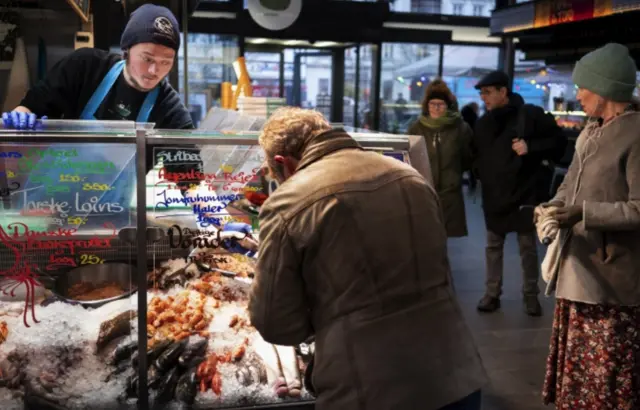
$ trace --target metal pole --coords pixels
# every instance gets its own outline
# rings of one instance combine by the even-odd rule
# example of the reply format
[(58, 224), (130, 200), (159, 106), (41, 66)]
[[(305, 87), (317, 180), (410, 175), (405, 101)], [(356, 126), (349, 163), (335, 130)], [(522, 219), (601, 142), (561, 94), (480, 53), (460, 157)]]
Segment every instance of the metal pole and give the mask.
[(147, 328), (146, 324), (147, 320), (147, 273), (146, 269), (147, 265), (146, 204), (146, 130), (136, 130), (136, 171), (137, 193), (137, 204), (136, 208), (137, 220), (136, 250), (137, 260), (136, 268), (137, 280), (138, 306), (138, 409), (147, 410), (149, 407), (147, 368)]
[(337, 48), (331, 51), (332, 66), (331, 91), (331, 100), (330, 117), (332, 122), (343, 123), (344, 105), (344, 89), (345, 67), (345, 50), (342, 48)]
[(281, 98), (285, 98), (285, 61), (284, 50), (280, 50), (279, 59), (279, 97)]
[(183, 48), (183, 79), (184, 83), (183, 88), (184, 102), (186, 108), (189, 109), (189, 86), (188, 79), (189, 75), (188, 68), (188, 17), (189, 19), (188, 10), (188, 1), (182, 0), (182, 17), (183, 39), (184, 43)]
[(354, 115), (353, 126), (358, 128), (359, 120), (358, 116), (359, 110), (359, 95), (360, 89), (359, 91), (360, 81), (360, 67), (361, 57), (360, 55), (361, 45), (362, 44), (358, 43), (355, 48), (356, 57), (355, 68), (354, 101)]
[(439, 46), (439, 51), (438, 70), (438, 77), (441, 78), (443, 77), (444, 57), (444, 53), (445, 47), (442, 43)]
[(301, 59), (302, 57), (300, 53), (294, 53), (294, 62), (293, 85), (293, 106), (301, 107)]
[(373, 86), (373, 90), (372, 94), (374, 95), (373, 105), (374, 113), (374, 119), (373, 130), (380, 130), (380, 124), (381, 114), (380, 110), (383, 108), (380, 103), (381, 101), (381, 82), (382, 60), (382, 42), (378, 42), (371, 50), (375, 50), (375, 54), (373, 58), (373, 71), (375, 78)]

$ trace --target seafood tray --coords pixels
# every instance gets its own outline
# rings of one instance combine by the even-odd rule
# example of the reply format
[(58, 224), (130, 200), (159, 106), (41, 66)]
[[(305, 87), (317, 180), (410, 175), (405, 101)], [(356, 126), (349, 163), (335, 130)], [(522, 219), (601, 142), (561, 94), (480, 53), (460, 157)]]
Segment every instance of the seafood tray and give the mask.
[[(304, 388), (303, 375), (313, 352), (313, 344), (294, 347), (275, 346), (264, 341), (251, 325), (247, 311), (249, 286), (253, 272), (250, 259), (228, 254), (188, 262), (184, 259), (170, 259), (148, 273), (147, 340), (148, 385), (150, 408), (176, 409), (277, 408), (308, 409), (313, 407), (313, 396)], [(0, 408), (77, 409), (97, 408), (112, 409), (136, 409), (138, 349), (137, 294), (91, 309), (58, 301), (37, 305), (35, 314), (39, 322), (25, 328), (23, 322), (24, 302), (0, 303)]]

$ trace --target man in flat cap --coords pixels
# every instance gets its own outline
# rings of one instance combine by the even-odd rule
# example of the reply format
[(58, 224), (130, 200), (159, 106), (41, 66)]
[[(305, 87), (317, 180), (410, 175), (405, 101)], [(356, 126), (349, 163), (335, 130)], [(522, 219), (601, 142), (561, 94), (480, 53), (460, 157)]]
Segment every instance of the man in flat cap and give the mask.
[(475, 169), (481, 182), (484, 215), (487, 232), (486, 263), (486, 292), (476, 308), (483, 312), (493, 312), (500, 308), (500, 298), (502, 291), (503, 267), (503, 251), (506, 234), (513, 232), (517, 233), (523, 276), (523, 298), (525, 312), (531, 316), (540, 316), (542, 311), (538, 298), (539, 289), (538, 284), (539, 273), (533, 213), (534, 206), (547, 199), (541, 196), (542, 188), (548, 190), (543, 184), (545, 172), (543, 161), (556, 161), (563, 155), (566, 145), (566, 137), (551, 115), (546, 114), (540, 107), (525, 104), (521, 96), (511, 91), (509, 76), (500, 70), (488, 74), (476, 85), (487, 111), (476, 123), (474, 141), (476, 152)]

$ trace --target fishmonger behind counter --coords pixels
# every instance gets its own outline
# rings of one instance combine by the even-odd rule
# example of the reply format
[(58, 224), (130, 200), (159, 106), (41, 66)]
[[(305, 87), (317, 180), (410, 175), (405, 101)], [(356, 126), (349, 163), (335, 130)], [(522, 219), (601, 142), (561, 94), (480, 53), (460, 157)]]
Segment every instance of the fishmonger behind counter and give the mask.
[[(172, 88), (167, 79), (180, 46), (180, 34), (177, 19), (167, 8), (146, 3), (133, 12), (121, 38), (123, 56), (92, 48), (79, 49), (57, 63), (44, 79), (31, 88), (17, 108), (2, 115), (5, 128), (34, 129), (39, 118), (94, 120), (120, 120), (155, 123), (158, 129), (194, 129), (189, 112), (181, 102), (178, 93)], [(72, 153), (71, 161), (88, 161), (105, 164), (114, 163), (112, 172), (91, 172), (91, 182), (112, 188), (104, 192), (47, 192), (42, 181), (52, 184), (59, 182), (61, 169), (50, 169), (34, 178), (30, 175), (23, 192), (15, 202), (23, 210), (28, 198), (30, 202), (54, 199), (67, 203), (73, 212), (73, 204), (93, 202), (98, 194), (100, 204), (116, 204), (126, 211), (109, 219), (119, 228), (132, 224), (132, 219), (127, 211), (135, 190), (131, 186), (135, 173), (134, 151), (130, 145), (110, 144), (107, 149), (104, 145), (73, 145), (53, 144), (50, 149), (58, 148)], [(202, 160), (187, 163), (165, 165), (168, 172), (187, 172), (192, 169), (202, 170)], [(147, 173), (151, 170), (156, 161), (153, 146), (147, 154)], [(183, 195), (194, 194), (183, 185), (197, 184), (201, 181), (181, 181)], [(181, 146), (180, 151), (199, 153), (198, 148)]]

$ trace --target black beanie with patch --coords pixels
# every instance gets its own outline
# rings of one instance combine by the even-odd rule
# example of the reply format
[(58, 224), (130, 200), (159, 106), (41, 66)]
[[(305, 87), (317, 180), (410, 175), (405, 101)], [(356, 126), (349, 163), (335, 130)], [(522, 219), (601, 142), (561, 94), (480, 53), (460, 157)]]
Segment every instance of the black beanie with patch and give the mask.
[(136, 9), (131, 15), (122, 35), (120, 45), (122, 50), (127, 50), (136, 44), (145, 43), (152, 43), (162, 45), (171, 48), (177, 52), (180, 47), (180, 35), (178, 21), (171, 11), (165, 7), (149, 4), (145, 4)]

